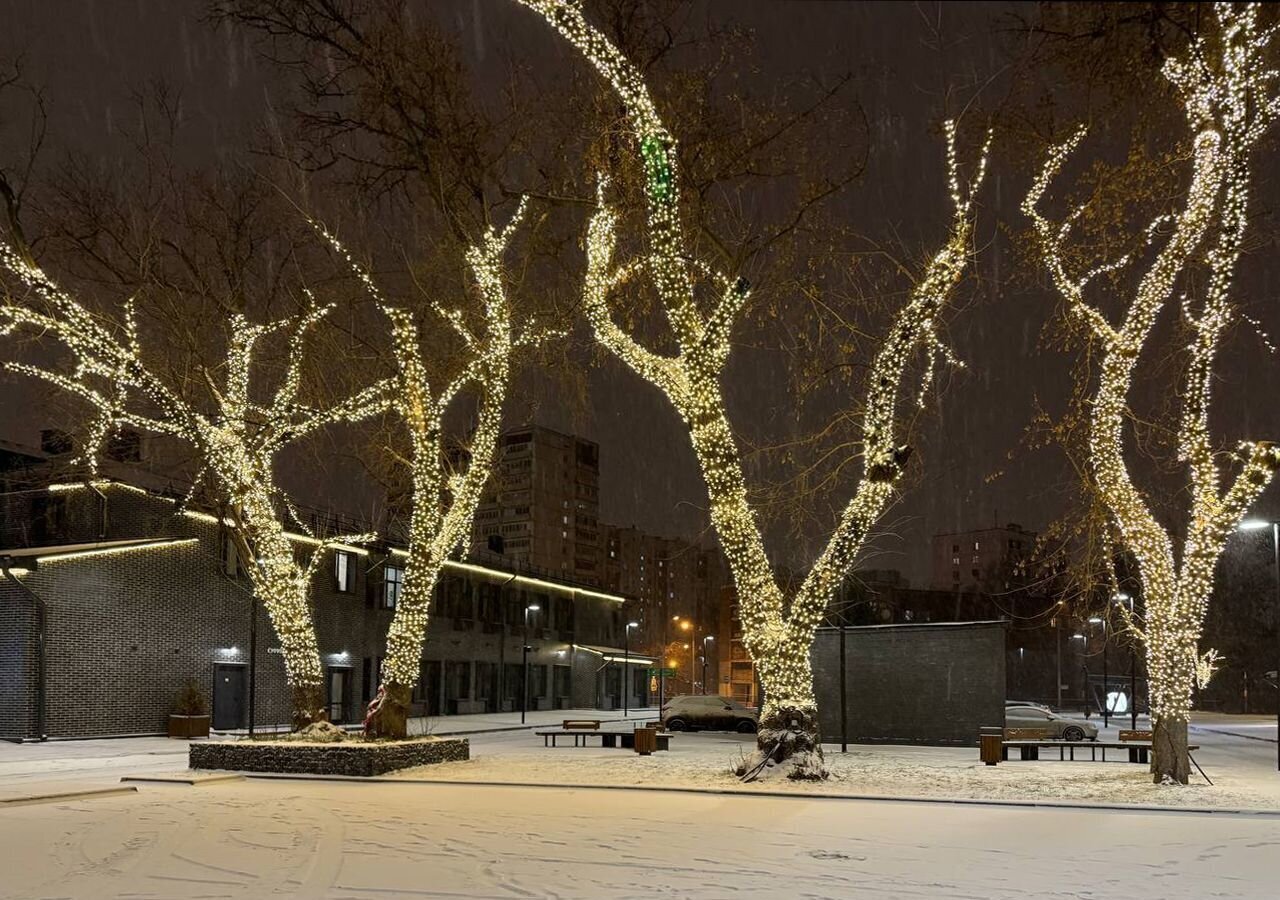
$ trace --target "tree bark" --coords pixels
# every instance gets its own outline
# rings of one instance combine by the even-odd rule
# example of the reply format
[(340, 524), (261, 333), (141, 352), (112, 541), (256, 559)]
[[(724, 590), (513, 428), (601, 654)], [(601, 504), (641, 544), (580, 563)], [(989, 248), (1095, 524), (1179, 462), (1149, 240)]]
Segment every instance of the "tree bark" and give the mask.
[(369, 706), (364, 722), (365, 734), (371, 737), (398, 739), (408, 738), (407, 722), (412, 700), (412, 685), (392, 683), (384, 683)]
[(293, 689), (293, 714), (292, 727), (295, 732), (315, 722), (328, 721), (327, 710), (324, 701), (324, 693), (322, 684), (316, 683), (294, 684)]
[(824, 780), (829, 776), (821, 748), (820, 731), (815, 707), (812, 703), (802, 704), (769, 694), (758, 725), (756, 751), (744, 759), (735, 772), (745, 781), (753, 781), (759, 778), (783, 776), (792, 780)]
[(1151, 769), (1154, 783), (1168, 783), (1187, 784), (1189, 780), (1190, 762), (1188, 747), (1188, 723), (1186, 719), (1168, 716), (1163, 716), (1155, 720), (1153, 728), (1153, 747)]

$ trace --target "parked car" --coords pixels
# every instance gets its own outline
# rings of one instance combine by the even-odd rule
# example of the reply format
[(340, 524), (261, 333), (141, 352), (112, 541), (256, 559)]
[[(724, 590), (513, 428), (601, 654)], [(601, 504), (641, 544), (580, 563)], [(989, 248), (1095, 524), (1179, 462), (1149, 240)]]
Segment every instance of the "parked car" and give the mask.
[(683, 695), (670, 698), (661, 709), (661, 720), (666, 730), (679, 731), (698, 729), (735, 731), (739, 733), (754, 733), (757, 728), (757, 713), (751, 708), (732, 698), (710, 695)]
[(1005, 708), (1005, 728), (1016, 728), (1041, 729), (1046, 731), (1049, 739), (1075, 741), (1097, 739), (1098, 728), (1091, 723), (1066, 718), (1048, 710), (1033, 706), (1024, 705)]
[(1027, 706), (1045, 710), (1051, 709), (1048, 705), (1032, 701), (1016, 700), (1010, 700), (1006, 699), (1005, 704), (1006, 708), (1011, 707)]

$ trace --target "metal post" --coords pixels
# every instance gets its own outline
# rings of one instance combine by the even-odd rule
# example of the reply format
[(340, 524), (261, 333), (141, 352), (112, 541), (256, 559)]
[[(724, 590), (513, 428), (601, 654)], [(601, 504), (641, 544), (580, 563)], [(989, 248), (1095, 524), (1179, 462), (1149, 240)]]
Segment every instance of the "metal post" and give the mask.
[(624, 666), (622, 680), (622, 690), (624, 705), (624, 718), (629, 717), (629, 686), (628, 681), (630, 677), (629, 656), (629, 640), (630, 624), (624, 624)]
[(528, 698), (528, 627), (529, 609), (526, 604), (523, 617), (522, 663), (521, 708), (521, 724), (525, 724)]
[(257, 607), (256, 592), (250, 595), (249, 665), (248, 670), (249, 687), (248, 708), (248, 735), (253, 736), (255, 732), (256, 706), (256, 676), (257, 654)]
[(690, 667), (689, 671), (690, 687), (689, 694), (696, 694), (694, 683), (694, 674), (696, 670), (696, 629), (691, 624), (690, 635)]
[[(1277, 606), (1275, 612), (1275, 619), (1277, 626), (1277, 636), (1280, 637), (1280, 520), (1272, 522), (1273, 537), (1274, 567)], [(1277, 676), (1276, 680), (1277, 698), (1277, 734), (1280, 738), (1280, 654), (1277, 658)], [(1277, 769), (1280, 770), (1280, 741), (1277, 743)], [(1278, 651), (1280, 651), (1280, 642), (1278, 642)]]
[(1108, 630), (1106, 617), (1102, 622), (1103, 630), (1103, 671), (1104, 680), (1103, 701), (1104, 727), (1109, 727), (1109, 685), (1108, 681), (1109, 677), (1108, 662)]
[(1131, 720), (1131, 730), (1137, 730), (1137, 711), (1136, 688), (1136, 655), (1134, 646), (1131, 642), (1130, 649), (1131, 664), (1130, 683), (1131, 691), (1130, 698)]
[(1056, 671), (1057, 675), (1056, 688), (1056, 708), (1061, 710), (1062, 706), (1062, 631), (1060, 618), (1059, 618), (1056, 638), (1057, 662)]
[(841, 753), (847, 752), (847, 697), (846, 674), (846, 626), (842, 623), (839, 628), (839, 668), (840, 702), (841, 742)]

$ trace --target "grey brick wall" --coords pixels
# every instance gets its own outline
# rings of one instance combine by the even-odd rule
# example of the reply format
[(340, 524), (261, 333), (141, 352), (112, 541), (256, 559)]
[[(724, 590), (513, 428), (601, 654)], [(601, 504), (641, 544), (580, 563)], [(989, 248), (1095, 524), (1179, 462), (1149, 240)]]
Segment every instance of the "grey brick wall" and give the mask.
[[(51, 737), (162, 733), (176, 693), (193, 678), (212, 701), (215, 666), (249, 664), (251, 589), (246, 578), (226, 575), (220, 525), (178, 514), (175, 502), (118, 486), (106, 486), (106, 507), (95, 493), (81, 489), (59, 495), (60, 544), (143, 538), (194, 541), (43, 562), (22, 581), (48, 603), (47, 732)], [(465, 700), (478, 698), (477, 662), (493, 663), (502, 677), (521, 661), (521, 611), (531, 602), (542, 608), (531, 620), (529, 663), (546, 667), (546, 692), (531, 695), (530, 709), (555, 708), (553, 665), (573, 665), (572, 705), (592, 705), (596, 691), (580, 682), (574, 642), (619, 646), (620, 609), (607, 599), (570, 599), (508, 588), (493, 622), (486, 623), (474, 583), (463, 592), (469, 601), (443, 611), (437, 595), (423, 659), (440, 665), (466, 663)], [(393, 613), (379, 604), (384, 556), (374, 552), (357, 557), (353, 592), (336, 592), (329, 558), (318, 563), (311, 596), (323, 664), (349, 671), (347, 722), (358, 722), (374, 689), (375, 662), (385, 654), (385, 634)], [(1, 737), (27, 728), (34, 709), (30, 646), (33, 636), (30, 608), (13, 585), (0, 588), (0, 731)], [(265, 726), (288, 723), (291, 705), (278, 643), (264, 609), (257, 604), (256, 723)], [(455, 694), (440, 677), (423, 688), (445, 715), (459, 710)], [(30, 512), (31, 502), (9, 502), (0, 507), (10, 517)], [(11, 520), (0, 524), (6, 534), (31, 534), (33, 530)], [(488, 709), (502, 709), (502, 682)], [(413, 712), (425, 714), (429, 704), (420, 701)], [(313, 551), (300, 544), (300, 558)]]
[[(976, 745), (981, 726), (1002, 725), (1005, 694), (1005, 622), (865, 627), (849, 627), (846, 633), (847, 736), (850, 743), (888, 743), (942, 745)], [(839, 628), (819, 628), (812, 657), (823, 741), (840, 741)]]

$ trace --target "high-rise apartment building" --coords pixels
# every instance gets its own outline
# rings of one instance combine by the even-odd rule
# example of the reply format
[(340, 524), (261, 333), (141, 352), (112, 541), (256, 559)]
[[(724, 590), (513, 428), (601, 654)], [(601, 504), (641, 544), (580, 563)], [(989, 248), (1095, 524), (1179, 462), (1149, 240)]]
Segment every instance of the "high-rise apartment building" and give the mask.
[[(473, 551), (481, 555), (495, 551), (520, 568), (590, 585), (601, 585), (599, 523), (599, 447), (594, 442), (539, 426), (528, 426), (503, 433), (494, 475), (483, 494), (473, 528)], [(501, 537), (500, 545), (491, 539)]]
[(1022, 565), (1031, 555), (1035, 546), (1036, 534), (1010, 522), (1005, 526), (934, 535), (932, 541), (932, 571), (931, 586), (937, 590), (966, 591), (998, 591), (1012, 588)]

